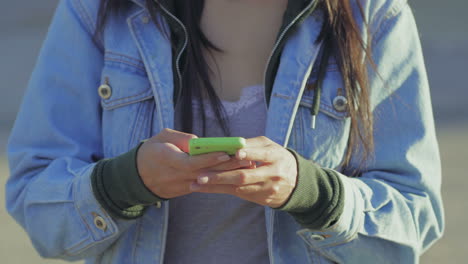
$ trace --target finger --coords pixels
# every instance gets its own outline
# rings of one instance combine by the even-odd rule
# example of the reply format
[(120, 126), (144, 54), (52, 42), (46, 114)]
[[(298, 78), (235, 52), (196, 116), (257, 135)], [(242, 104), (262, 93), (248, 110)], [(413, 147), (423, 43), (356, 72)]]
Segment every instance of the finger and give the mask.
[(162, 163), (174, 168), (178, 168), (178, 167), (183, 160), (187, 154), (185, 153), (179, 148), (171, 143), (163, 142), (165, 143), (155, 143), (152, 147), (156, 150), (157, 156), (156, 158), (162, 161)]
[(237, 186), (233, 185), (201, 185), (196, 183), (192, 183), (190, 186), (190, 190), (193, 192), (205, 193), (209, 193), (228, 194), (235, 195)]
[(250, 185), (239, 186), (235, 189), (237, 193), (243, 195), (254, 195), (254, 194), (259, 196), (266, 197), (272, 196), (278, 193), (280, 188), (277, 184), (260, 184), (259, 183)]
[(188, 153), (189, 151), (189, 143), (190, 139), (195, 138), (197, 138), (197, 136), (193, 134), (185, 133), (180, 131), (174, 130), (167, 128), (165, 128), (157, 135), (155, 137), (158, 141), (164, 143), (164, 142), (169, 143), (170, 143), (176, 146), (184, 152)]
[(154, 193), (158, 196), (165, 199), (169, 199), (177, 197), (188, 194), (192, 192), (190, 186), (193, 181), (194, 180), (187, 180), (183, 181), (178, 181), (173, 183), (165, 188), (161, 188), (160, 190), (156, 188), (155, 192)]
[(175, 169), (184, 171), (188, 172), (201, 170), (201, 168), (210, 167), (217, 165), (231, 159), (230, 156), (223, 152), (216, 152), (198, 155), (196, 156), (191, 156), (181, 150), (176, 146), (170, 143), (156, 143), (158, 146), (159, 153), (158, 157), (166, 162), (170, 166)]
[(250, 148), (253, 147), (262, 147), (267, 146), (273, 143), (270, 139), (264, 136), (260, 136), (258, 137), (250, 138), (246, 139), (246, 147)]
[(280, 207), (285, 202), (284, 197), (280, 195), (281, 191), (281, 185), (273, 182), (271, 182), (267, 184), (256, 184), (252, 185), (240, 186), (236, 188), (236, 196), (249, 201), (262, 205), (270, 206), (274, 208)]
[(208, 168), (216, 166), (231, 160), (232, 158), (224, 152), (214, 152), (192, 156), (186, 154), (181, 162), (182, 162), (181, 166), (187, 170), (192, 171), (206, 170)]
[(211, 171), (225, 171), (238, 169), (243, 168), (252, 168), (252, 164), (255, 162), (244, 160), (238, 160), (234, 158), (231, 158), (229, 161), (216, 165), (212, 167), (206, 168), (206, 171), (210, 172)]
[(206, 185), (228, 184), (240, 186), (268, 181), (273, 174), (273, 169), (267, 166), (263, 166), (255, 169), (241, 169), (237, 170), (227, 171), (216, 173), (209, 173), (200, 175), (197, 180), (198, 184)]
[(265, 163), (271, 163), (285, 157), (284, 155), (285, 153), (281, 146), (276, 146), (273, 145), (264, 147), (245, 148), (239, 149), (236, 153), (236, 158), (240, 160), (248, 160), (260, 162)]

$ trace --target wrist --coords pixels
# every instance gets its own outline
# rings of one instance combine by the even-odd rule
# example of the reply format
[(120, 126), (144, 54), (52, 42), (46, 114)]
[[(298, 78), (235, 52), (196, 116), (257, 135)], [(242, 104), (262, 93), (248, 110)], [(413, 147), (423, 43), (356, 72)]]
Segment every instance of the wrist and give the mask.
[(293, 150), (287, 149), (295, 156), (297, 163), (297, 181), (296, 186), (289, 198), (281, 207), (275, 209), (288, 212), (295, 218), (298, 223), (307, 228), (316, 229), (320, 229), (328, 227), (338, 219), (343, 212), (344, 200), (344, 192), (342, 183), (338, 175), (333, 171), (328, 169), (324, 169), (311, 161), (306, 159)]
[(95, 191), (95, 195), (103, 206), (113, 215), (123, 218), (135, 218), (142, 215), (146, 206), (165, 200), (157, 196), (148, 189), (139, 175), (137, 167), (137, 153), (143, 142), (140, 142), (140, 144), (126, 153), (113, 158), (99, 161), (93, 173), (93, 188)]

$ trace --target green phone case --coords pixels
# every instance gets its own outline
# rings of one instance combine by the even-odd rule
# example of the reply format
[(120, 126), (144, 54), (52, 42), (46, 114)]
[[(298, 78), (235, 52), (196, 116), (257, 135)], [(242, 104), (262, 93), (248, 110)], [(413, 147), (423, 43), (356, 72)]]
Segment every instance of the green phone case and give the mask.
[(229, 155), (235, 155), (236, 151), (241, 148), (245, 147), (246, 143), (244, 138), (240, 137), (208, 137), (204, 138), (197, 138), (189, 140), (189, 155), (196, 155), (208, 153), (213, 152), (225, 152)]

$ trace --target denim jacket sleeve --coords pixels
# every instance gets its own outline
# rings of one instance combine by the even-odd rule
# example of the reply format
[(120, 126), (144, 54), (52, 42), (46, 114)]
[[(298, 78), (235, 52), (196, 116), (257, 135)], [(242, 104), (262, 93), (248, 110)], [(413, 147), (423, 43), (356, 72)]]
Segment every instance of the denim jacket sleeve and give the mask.
[[(375, 155), (367, 164), (360, 178), (350, 178), (340, 174), (345, 189), (345, 202), (344, 211), (338, 222), (327, 230), (303, 230), (299, 233), (314, 248), (337, 263), (372, 263), (393, 263), (397, 259), (405, 263), (417, 263), (420, 255), (442, 234), (444, 225), (440, 188), (441, 184), (441, 171), (438, 147), (433, 120), (428, 83), (418, 33), (412, 13), (406, 1), (397, 7), (388, 8), (381, 21), (374, 25), (373, 29), (372, 53), (378, 74), (370, 70), (371, 101), (375, 120)], [(355, 157), (354, 166), (359, 166), (359, 158)], [(327, 239), (315, 239), (318, 235)]]
[(69, 0), (61, 0), (57, 9), (30, 81), (19, 113), (10, 137), (7, 149), (11, 174), (6, 187), (7, 210), (19, 222), (29, 235), (33, 244), (41, 256), (73, 260), (95, 255), (103, 251), (112, 243), (134, 222), (130, 221), (114, 220), (102, 209), (92, 194), (90, 175), (97, 160), (102, 157), (99, 98), (97, 93), (103, 61), (103, 54), (92, 39), (92, 23), (86, 19), (86, 14), (79, 1)]

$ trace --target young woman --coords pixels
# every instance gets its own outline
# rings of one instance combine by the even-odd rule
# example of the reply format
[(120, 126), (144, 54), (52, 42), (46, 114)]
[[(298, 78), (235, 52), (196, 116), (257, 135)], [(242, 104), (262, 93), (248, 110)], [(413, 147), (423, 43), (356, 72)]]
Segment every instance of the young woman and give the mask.
[[(38, 252), (46, 258), (83, 259), (90, 263), (416, 263), (420, 255), (442, 235), (443, 215), (440, 192), (440, 165), (426, 74), (416, 27), (410, 8), (405, 0), (350, 1), (346, 0), (248, 1), (117, 0), (62, 0), (58, 7), (9, 141), (8, 150), (11, 172), (7, 187), (7, 208), (14, 218), (25, 228)], [(219, 152), (194, 156), (187, 155), (188, 140), (198, 136), (241, 136), (247, 139), (246, 147), (231, 156)]]

